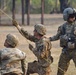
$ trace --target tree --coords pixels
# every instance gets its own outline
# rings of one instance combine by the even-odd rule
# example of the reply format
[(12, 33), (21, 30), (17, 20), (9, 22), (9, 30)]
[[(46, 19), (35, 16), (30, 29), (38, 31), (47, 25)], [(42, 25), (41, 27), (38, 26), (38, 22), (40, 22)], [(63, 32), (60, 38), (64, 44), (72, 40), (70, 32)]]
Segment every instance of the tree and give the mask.
[(25, 0), (25, 13), (29, 12), (28, 11), (28, 6), (29, 0)]
[(15, 19), (15, 0), (12, 0), (12, 18)]
[(68, 7), (68, 0), (59, 0), (60, 2), (60, 11), (61, 13), (65, 10), (64, 9)]

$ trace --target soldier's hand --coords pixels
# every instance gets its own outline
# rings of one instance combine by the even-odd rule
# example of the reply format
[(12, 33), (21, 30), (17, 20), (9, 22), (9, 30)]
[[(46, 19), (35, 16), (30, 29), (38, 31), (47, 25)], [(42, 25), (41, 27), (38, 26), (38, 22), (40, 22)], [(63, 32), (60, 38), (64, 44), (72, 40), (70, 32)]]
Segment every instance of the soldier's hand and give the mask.
[(75, 44), (70, 42), (68, 42), (68, 48), (70, 49), (74, 49), (75, 48)]
[(32, 50), (33, 50), (33, 47), (30, 43), (29, 45), (29, 49)]
[(52, 37), (49, 37), (50, 41), (52, 40)]
[(17, 27), (18, 25), (17, 21), (16, 20), (12, 20), (13, 24), (13, 25)]

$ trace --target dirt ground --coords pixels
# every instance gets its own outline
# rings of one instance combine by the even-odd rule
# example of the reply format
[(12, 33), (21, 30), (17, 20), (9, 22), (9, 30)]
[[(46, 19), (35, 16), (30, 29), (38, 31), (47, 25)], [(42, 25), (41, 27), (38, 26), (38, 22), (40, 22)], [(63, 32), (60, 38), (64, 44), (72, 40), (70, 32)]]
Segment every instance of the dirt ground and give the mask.
[[(30, 50), (29, 51), (28, 44), (30, 43), (34, 45), (35, 44), (29, 41), (27, 43), (27, 41), (18, 31), (14, 26), (0, 26), (0, 40), (1, 38), (0, 43), (0, 49), (4, 48), (4, 46), (3, 45), (7, 34), (12, 33), (18, 36), (19, 38), (19, 44), (18, 48), (25, 52), (27, 56), (26, 61), (27, 59), (27, 64), (29, 62), (33, 62), (31, 61), (36, 60), (36, 58)], [(52, 42), (52, 47), (51, 52), (54, 59), (54, 61), (51, 65), (51, 71), (52, 69), (51, 75), (56, 75), (57, 71), (58, 62), (61, 51), (60, 44), (59, 46), (59, 41), (54, 41), (56, 42)], [(54, 35), (55, 34), (56, 34), (57, 29), (59, 25), (63, 24), (63, 22), (58, 23), (60, 22), (57, 23), (59, 24), (48, 25), (46, 26), (47, 30), (47, 35), (45, 36), (49, 37)], [(76, 75), (76, 70), (73, 62), (71, 59), (70, 65), (66, 74), (67, 75)], [(33, 26), (21, 26), (30, 33), (33, 34)], [(37, 74), (31, 74), (34, 75), (39, 75)]]

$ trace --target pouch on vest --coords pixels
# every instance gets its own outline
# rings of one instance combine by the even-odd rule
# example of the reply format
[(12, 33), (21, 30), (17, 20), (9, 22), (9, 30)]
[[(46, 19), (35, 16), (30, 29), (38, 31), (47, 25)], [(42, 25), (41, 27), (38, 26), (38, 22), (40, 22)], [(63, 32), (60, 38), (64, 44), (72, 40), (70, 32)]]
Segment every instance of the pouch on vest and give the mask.
[(75, 49), (76, 47), (76, 43), (75, 36), (73, 36), (71, 35), (68, 39), (67, 48), (70, 49)]
[(67, 48), (71, 50), (71, 49), (75, 49), (75, 43), (69, 42), (68, 41)]
[(69, 38), (65, 35), (61, 35), (63, 36), (60, 36), (60, 47), (66, 47), (67, 45), (67, 38)]

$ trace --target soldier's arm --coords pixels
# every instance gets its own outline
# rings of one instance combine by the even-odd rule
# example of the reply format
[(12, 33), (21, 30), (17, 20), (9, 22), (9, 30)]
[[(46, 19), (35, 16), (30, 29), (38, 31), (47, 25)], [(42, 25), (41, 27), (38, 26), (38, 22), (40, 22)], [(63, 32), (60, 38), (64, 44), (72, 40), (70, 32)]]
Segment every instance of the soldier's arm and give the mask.
[(35, 42), (36, 38), (32, 35), (26, 31), (22, 28), (21, 27), (21, 31), (24, 37), (31, 41)]
[(35, 42), (35, 37), (34, 36), (30, 34), (26, 31), (15, 21), (13, 21), (13, 24), (18, 30), (21, 34), (23, 36), (29, 40)]
[(61, 34), (61, 26), (60, 26), (57, 31), (57, 34), (52, 37), (49, 37), (50, 41), (55, 41), (59, 39)]
[(33, 53), (34, 53), (36, 57), (40, 58), (44, 58), (46, 54), (47, 47), (48, 46), (44, 44), (42, 45), (37, 48), (33, 48)]

